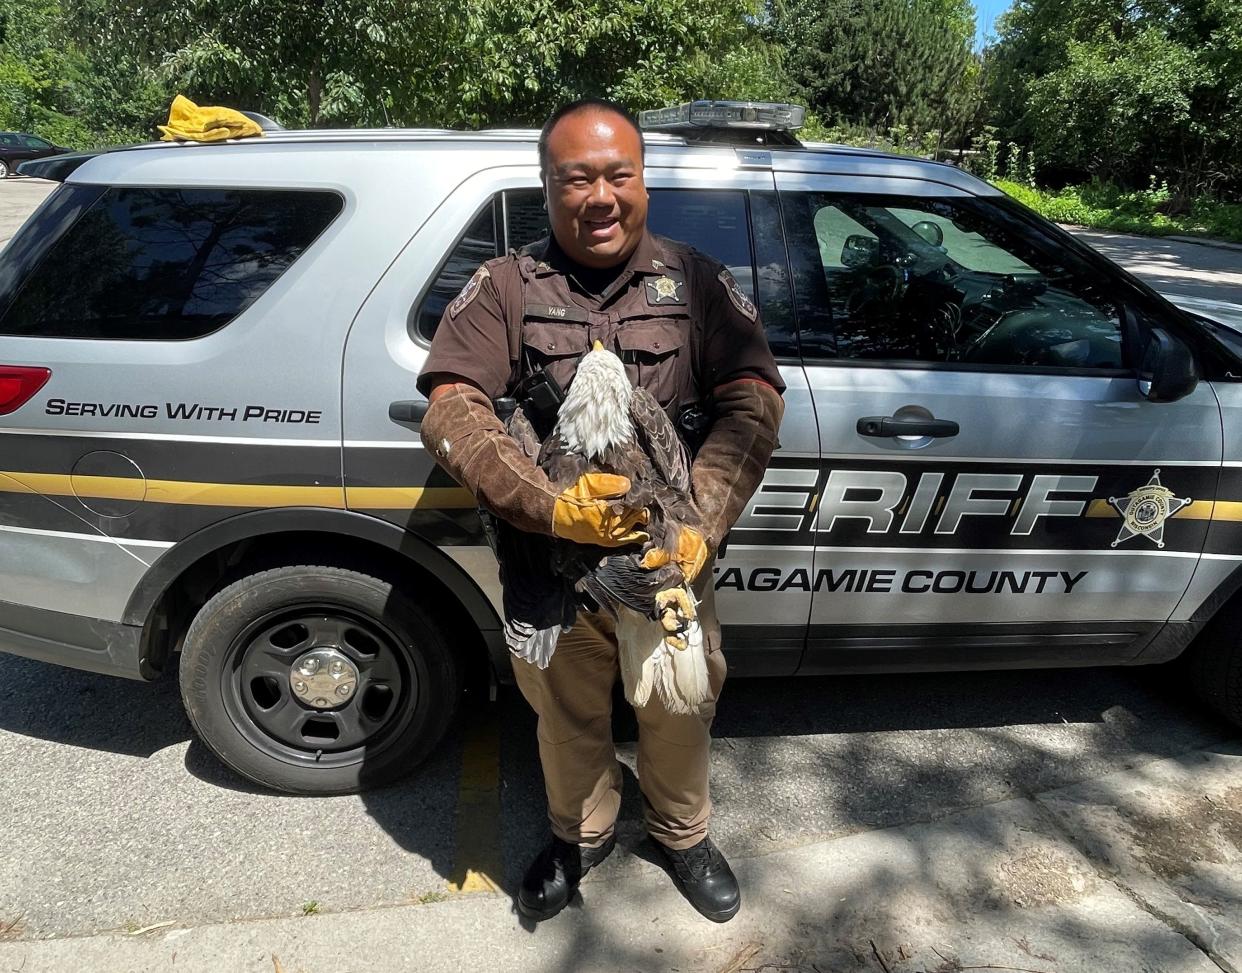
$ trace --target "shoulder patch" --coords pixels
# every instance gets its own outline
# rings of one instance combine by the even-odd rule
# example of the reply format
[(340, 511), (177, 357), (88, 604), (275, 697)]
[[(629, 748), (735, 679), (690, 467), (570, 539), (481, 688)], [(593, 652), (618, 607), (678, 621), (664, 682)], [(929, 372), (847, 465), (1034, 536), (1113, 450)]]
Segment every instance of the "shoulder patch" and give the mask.
[(753, 322), (757, 319), (757, 308), (741, 289), (731, 272), (727, 268), (721, 270), (718, 276), (719, 281), (724, 285), (730, 300), (741, 314)]
[(454, 320), (477, 296), (481, 288), (483, 281), (491, 276), (489, 268), (484, 264), (478, 268), (454, 300), (449, 304), (448, 311), (450, 320)]

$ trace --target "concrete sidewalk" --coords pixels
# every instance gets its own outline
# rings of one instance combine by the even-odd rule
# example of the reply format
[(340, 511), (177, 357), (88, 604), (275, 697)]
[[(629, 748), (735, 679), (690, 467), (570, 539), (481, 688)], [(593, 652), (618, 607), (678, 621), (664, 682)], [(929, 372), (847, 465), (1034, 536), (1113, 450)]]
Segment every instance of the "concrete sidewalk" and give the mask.
[(195, 926), (178, 923), (78, 938), (0, 942), (0, 971), (262, 971), (266, 973), (487, 969), (558, 971), (782, 971), (904, 973), (1003, 970), (1031, 973), (1242, 973), (1242, 744), (1241, 740), (1022, 799), (1001, 802), (924, 823), (843, 837), (735, 862), (746, 902), (739, 918), (716, 927), (694, 914), (641, 845), (605, 864), (583, 887), (582, 900), (554, 920), (532, 928), (515, 916), (508, 896), (483, 893), (409, 906)]

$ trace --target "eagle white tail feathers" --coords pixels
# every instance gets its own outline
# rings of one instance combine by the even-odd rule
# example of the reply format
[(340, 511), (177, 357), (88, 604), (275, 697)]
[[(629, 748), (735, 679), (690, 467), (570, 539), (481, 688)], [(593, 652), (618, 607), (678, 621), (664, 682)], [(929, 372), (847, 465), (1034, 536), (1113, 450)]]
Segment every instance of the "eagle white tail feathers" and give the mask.
[(537, 629), (530, 625), (509, 621), (505, 627), (506, 641), (511, 652), (517, 657), (527, 662), (535, 664), (539, 669), (547, 669), (563, 628), (555, 625), (549, 628)]
[(665, 643), (666, 632), (660, 622), (618, 605), (617, 635), (621, 672), (626, 698), (634, 706), (646, 706), (654, 692), (669, 713), (681, 715), (697, 714), (708, 700), (711, 693), (702, 630), (697, 620), (691, 620), (684, 634), (688, 644), (685, 649), (674, 649)]

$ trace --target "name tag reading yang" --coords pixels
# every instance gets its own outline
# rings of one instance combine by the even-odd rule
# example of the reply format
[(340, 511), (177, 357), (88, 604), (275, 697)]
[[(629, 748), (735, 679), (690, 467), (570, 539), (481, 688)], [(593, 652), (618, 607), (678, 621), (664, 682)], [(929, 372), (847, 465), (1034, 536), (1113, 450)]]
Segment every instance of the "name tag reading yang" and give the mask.
[(572, 306), (558, 306), (542, 304), (525, 304), (524, 309), (524, 315), (527, 319), (554, 320), (582, 323), (589, 323), (589, 313), (583, 308)]

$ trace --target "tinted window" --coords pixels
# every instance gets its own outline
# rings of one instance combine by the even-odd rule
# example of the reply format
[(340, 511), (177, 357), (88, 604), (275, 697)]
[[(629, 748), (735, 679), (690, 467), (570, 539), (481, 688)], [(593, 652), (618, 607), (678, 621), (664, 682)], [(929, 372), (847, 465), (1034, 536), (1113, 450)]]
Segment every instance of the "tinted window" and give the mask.
[(1040, 366), (1115, 369), (1122, 367), (1121, 312), (1102, 279), (1076, 257), (997, 205), (981, 199), (936, 199), (784, 192), (782, 200), (794, 272), (804, 353), (810, 357), (974, 363), (1007, 366)]
[[(496, 196), (492, 204), (479, 214), (449, 255), (418, 308), (415, 325), (417, 333), (428, 340), (433, 335), (445, 307), (456, 296), (479, 264), (507, 249), (519, 249), (548, 235), (549, 229), (541, 190), (510, 190)], [(748, 225), (746, 192), (742, 191), (682, 190), (651, 190), (647, 224), (653, 233), (679, 240), (715, 257), (730, 268), (743, 290), (754, 299), (756, 295), (754, 262)], [(787, 307), (773, 311), (781, 348), (787, 349), (792, 345), (792, 318)], [(766, 322), (769, 308), (763, 298), (777, 296), (784, 286), (783, 244), (779, 280), (775, 288), (761, 288), (760, 303)], [(499, 234), (494, 222), (499, 218), (502, 222)]]
[(482, 263), (498, 255), (496, 204), (499, 197), (489, 203), (477, 214), (443, 263), (417, 308), (411, 323), (417, 334), (428, 340), (434, 335), (446, 307), (461, 291), (470, 278)]
[(335, 193), (226, 189), (109, 189), (53, 244), (19, 288), (0, 321), (0, 334), (141, 340), (194, 338), (215, 331), (244, 311), (289, 268), (341, 210), (342, 200)]
[(549, 235), (548, 215), (544, 205), (542, 190), (516, 190), (503, 193), (505, 209), (505, 252), (510, 249), (520, 249)]
[(26, 135), (21, 137), (25, 144), (29, 147), (35, 149), (44, 149), (50, 147), (50, 143), (33, 136)]

